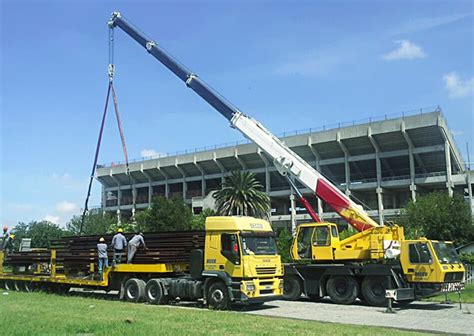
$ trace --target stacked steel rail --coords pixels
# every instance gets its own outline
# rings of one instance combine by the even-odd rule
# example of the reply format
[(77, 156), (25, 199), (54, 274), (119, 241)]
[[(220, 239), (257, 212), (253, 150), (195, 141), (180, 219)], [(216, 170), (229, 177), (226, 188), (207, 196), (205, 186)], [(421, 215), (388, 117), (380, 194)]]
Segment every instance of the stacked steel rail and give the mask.
[[(36, 249), (30, 252), (19, 252), (9, 255), (6, 262), (13, 267), (20, 266), (29, 266), (41, 263), (48, 263), (51, 259), (51, 250), (56, 250), (56, 263), (69, 271), (86, 272), (90, 269), (90, 263), (97, 263), (97, 251), (96, 246), (100, 237), (104, 237), (109, 247), (109, 260), (111, 263), (113, 251), (111, 245), (113, 235), (91, 235), (87, 236), (80, 236), (66, 237), (56, 240), (51, 241), (51, 249)], [(205, 247), (204, 246), (205, 231), (175, 231), (173, 232), (161, 232), (145, 233), (144, 238), (146, 243), (147, 249), (139, 248), (132, 263), (139, 264), (174, 263), (184, 262), (188, 262), (191, 250)], [(131, 239), (134, 234), (126, 234), (127, 241)], [(126, 254), (121, 262), (125, 262)]]

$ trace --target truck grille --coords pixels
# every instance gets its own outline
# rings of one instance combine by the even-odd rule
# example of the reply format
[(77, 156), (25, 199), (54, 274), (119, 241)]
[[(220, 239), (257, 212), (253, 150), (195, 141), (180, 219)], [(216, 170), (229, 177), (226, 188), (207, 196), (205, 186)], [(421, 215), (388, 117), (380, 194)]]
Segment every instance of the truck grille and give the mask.
[(276, 267), (256, 267), (256, 271), (257, 275), (272, 275), (276, 273)]

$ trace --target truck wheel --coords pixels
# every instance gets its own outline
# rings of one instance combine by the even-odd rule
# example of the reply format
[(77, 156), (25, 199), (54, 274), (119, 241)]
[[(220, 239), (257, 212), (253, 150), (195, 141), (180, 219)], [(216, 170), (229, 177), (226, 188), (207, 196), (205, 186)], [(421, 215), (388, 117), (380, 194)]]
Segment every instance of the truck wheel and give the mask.
[(130, 278), (132, 279), (128, 279), (124, 286), (124, 297), (126, 301), (133, 302), (142, 302), (145, 296), (145, 288), (146, 286), (144, 281), (140, 279), (134, 278)]
[(24, 281), (22, 284), (22, 290), (26, 292), (31, 292), (33, 291), (33, 287), (31, 282), (27, 281)]
[(20, 281), (14, 281), (13, 286), (15, 291), (21, 291), (22, 289), (22, 282)]
[(285, 300), (289, 300), (292, 301), (296, 300), (301, 297), (302, 291), (302, 286), (301, 282), (298, 278), (294, 276), (290, 276), (290, 277), (284, 279), (284, 290), (283, 297)]
[(147, 301), (153, 304), (163, 304), (167, 303), (166, 297), (163, 292), (163, 287), (162, 289), (161, 281), (158, 279), (152, 279), (147, 282), (145, 290), (145, 296)]
[(220, 282), (216, 282), (210, 286), (207, 297), (207, 300), (209, 307), (218, 310), (226, 310), (230, 308), (230, 299), (227, 287), (224, 283)]
[(358, 294), (358, 285), (356, 280), (351, 276), (331, 276), (327, 282), (326, 286), (327, 292), (333, 302), (339, 304), (352, 304), (355, 300)]
[(387, 284), (387, 278), (382, 276), (370, 276), (372, 277), (366, 276), (362, 282), (362, 295), (364, 299), (369, 305), (374, 306), (387, 306), (387, 300), (385, 297), (385, 292), (388, 287)]
[(14, 290), (14, 281), (10, 280), (5, 280), (4, 287), (5, 290), (10, 291)]

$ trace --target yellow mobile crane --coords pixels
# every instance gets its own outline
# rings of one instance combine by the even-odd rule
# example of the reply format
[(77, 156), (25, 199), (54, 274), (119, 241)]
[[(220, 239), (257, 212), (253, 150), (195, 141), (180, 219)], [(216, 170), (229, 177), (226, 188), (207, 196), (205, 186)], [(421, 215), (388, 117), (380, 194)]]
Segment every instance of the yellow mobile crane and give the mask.
[[(285, 264), (285, 298), (296, 299), (303, 293), (315, 300), (327, 295), (336, 303), (351, 304), (358, 297), (371, 305), (385, 305), (386, 288), (394, 290), (396, 300), (402, 302), (460, 288), (464, 275), (464, 269), (455, 251), (452, 243), (425, 239), (413, 240), (405, 240), (403, 228), (398, 226), (384, 226), (377, 223), (358, 205), (300, 157), (256, 120), (246, 115), (210, 87), (195, 74), (175, 59), (154, 41), (148, 38), (132, 25), (118, 12), (114, 12), (109, 22), (109, 29), (121, 28), (151, 55), (160, 62), (227, 119), (232, 127), (237, 129), (246, 137), (257, 145), (273, 162), (281, 174), (285, 176), (312, 218), (314, 223), (299, 225), (293, 242), (291, 253), (295, 263)], [(334, 223), (322, 222), (298, 189), (293, 179), (297, 180), (333, 209), (360, 233), (340, 241), (337, 227)], [(114, 65), (110, 64), (108, 68), (114, 70)]]

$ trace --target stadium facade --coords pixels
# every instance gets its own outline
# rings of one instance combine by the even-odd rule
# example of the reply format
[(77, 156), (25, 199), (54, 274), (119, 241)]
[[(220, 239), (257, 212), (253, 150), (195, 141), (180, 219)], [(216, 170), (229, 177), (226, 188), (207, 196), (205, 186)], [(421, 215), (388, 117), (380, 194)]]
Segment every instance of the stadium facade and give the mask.
[[(462, 194), (474, 209), (473, 191), (474, 174), (466, 168), (465, 163), (456, 145), (442, 112), (438, 109), (425, 113), (421, 110), (415, 114), (400, 114), (395, 117), (384, 116), (363, 121), (340, 124), (284, 134), (281, 138), (287, 145), (315, 168), (321, 172), (343, 191), (368, 209), (369, 214), (381, 223), (398, 214), (409, 200), (430, 192), (440, 190)], [(272, 207), (271, 220), (274, 227), (289, 226), (292, 220), (299, 222), (309, 221), (310, 217), (291, 198), (292, 191), (288, 183), (253, 143), (241, 142), (236, 144), (183, 152), (166, 156), (141, 160), (130, 163), (130, 174), (126, 174), (126, 167), (123, 163), (97, 167), (97, 177), (102, 185), (102, 208), (107, 212), (116, 213), (119, 219), (130, 217), (136, 211), (149, 207), (153, 196), (182, 197), (197, 213), (204, 208), (214, 206), (212, 193), (220, 188), (222, 182), (233, 170), (247, 170), (254, 172), (271, 198)], [(338, 216), (318, 200), (308, 189), (302, 188), (303, 193), (321, 216), (325, 219), (337, 220)]]

